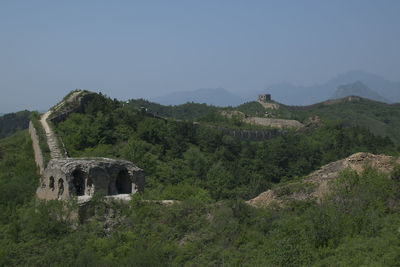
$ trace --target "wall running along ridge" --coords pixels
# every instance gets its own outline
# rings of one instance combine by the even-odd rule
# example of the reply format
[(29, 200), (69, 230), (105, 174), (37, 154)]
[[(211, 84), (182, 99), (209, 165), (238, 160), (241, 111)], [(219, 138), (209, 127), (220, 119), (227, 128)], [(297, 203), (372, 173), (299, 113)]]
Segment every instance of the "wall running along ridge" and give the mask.
[[(130, 200), (130, 195), (139, 192), (143, 192), (145, 183), (145, 177), (142, 169), (128, 161), (104, 158), (70, 158), (66, 157), (67, 153), (61, 153), (58, 143), (56, 134), (51, 128), (47, 120), (58, 122), (67, 118), (70, 114), (83, 112), (85, 104), (94, 97), (94, 93), (78, 91), (71, 94), (69, 97), (58, 104), (55, 109), (52, 109), (42, 115), (40, 122), (45, 130), (46, 136), (46, 140), (49, 146), (51, 158), (47, 166), (43, 166), (43, 157), (42, 152), (39, 146), (39, 139), (35, 127), (30, 121), (29, 130), (33, 144), (35, 157), (35, 161), (39, 167), (42, 177), (40, 185), (36, 192), (37, 198), (48, 200), (56, 199), (61, 200), (67, 200), (74, 197), (78, 197), (78, 203), (83, 204), (90, 200), (96, 191), (102, 191), (106, 196), (123, 200)], [(63, 111), (57, 113), (57, 108)]]
[(31, 121), (29, 123), (29, 132), (32, 142), (33, 149), (34, 151), (34, 155), (35, 161), (40, 170), (40, 174), (43, 174), (44, 170), (43, 161), (43, 157), (42, 152), (39, 146), (39, 138), (37, 134), (37, 132)]

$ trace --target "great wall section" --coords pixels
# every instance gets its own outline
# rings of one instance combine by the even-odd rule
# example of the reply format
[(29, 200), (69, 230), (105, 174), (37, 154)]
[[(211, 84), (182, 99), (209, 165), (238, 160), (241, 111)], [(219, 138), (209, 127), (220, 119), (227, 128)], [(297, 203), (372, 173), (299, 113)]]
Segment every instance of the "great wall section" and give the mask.
[(42, 176), (39, 188), (37, 190), (37, 197), (40, 199), (50, 200), (55, 199), (62, 200), (66, 200), (77, 197), (80, 204), (88, 202), (95, 193), (101, 191), (109, 198), (125, 200), (130, 200), (130, 194), (144, 191), (145, 179), (143, 171), (131, 162), (123, 160), (119, 160), (106, 158), (68, 158), (65, 148), (60, 149), (59, 140), (47, 120), (58, 122), (64, 120), (71, 114), (77, 112), (82, 112), (85, 104), (93, 97), (94, 93), (83, 91), (78, 91), (70, 94), (61, 102), (40, 117), (40, 127), (43, 127), (46, 141), (50, 151), (50, 159), (47, 165), (44, 161), (44, 157), (40, 145), (39, 131), (31, 121), (29, 125), (29, 132), (32, 140), (32, 144), (36, 163)]
[(44, 164), (43, 155), (39, 145), (39, 139), (36, 128), (33, 125), (32, 121), (30, 121), (29, 124), (29, 132), (32, 142), (33, 149), (35, 162), (39, 168), (39, 173), (42, 174), (43, 174), (44, 168)]
[(48, 111), (42, 115), (40, 121), (41, 124), (45, 132), (46, 136), (47, 143), (50, 151), (51, 158), (54, 159), (58, 158), (62, 158), (63, 156), (60, 149), (58, 145), (57, 136), (56, 138), (55, 134), (50, 127), (47, 121), (48, 118), (52, 111)]
[[(96, 192), (101, 190), (109, 198), (124, 200), (130, 200), (130, 195), (139, 192), (143, 192), (145, 184), (145, 179), (144, 172), (134, 164), (128, 161), (105, 158), (69, 158), (66, 150), (62, 141), (52, 129), (53, 123), (57, 123), (63, 121), (70, 115), (74, 113), (80, 113), (84, 111), (84, 106), (94, 97), (95, 93), (84, 91), (77, 91), (69, 94), (62, 101), (40, 116), (39, 124), (35, 124), (30, 121), (29, 128), (30, 135), (34, 152), (35, 161), (39, 168), (40, 173), (42, 177), (36, 193), (39, 199), (50, 200), (54, 199), (63, 200), (67, 200), (77, 196), (78, 203), (82, 204), (87, 203)], [(285, 129), (249, 130), (234, 130), (222, 127), (207, 125), (207, 127), (229, 134), (242, 140), (260, 141), (274, 138), (286, 133)], [(39, 138), (40, 131), (35, 127), (42, 127), (45, 137), (45, 141), (48, 147), (50, 156), (50, 160), (46, 162), (40, 143), (43, 139)], [(164, 200), (159, 203), (166, 206), (175, 202), (171, 200)], [(145, 115), (159, 119), (168, 120), (147, 112)]]
[[(39, 199), (50, 200), (66, 200), (77, 197), (78, 203), (81, 207), (85, 206), (96, 192), (102, 191), (107, 199), (116, 199), (129, 202), (131, 194), (144, 191), (145, 181), (144, 171), (129, 161), (106, 158), (69, 158), (62, 141), (52, 129), (52, 124), (65, 120), (70, 114), (84, 112), (84, 106), (94, 97), (95, 93), (84, 91), (77, 91), (68, 95), (58, 104), (42, 115), (39, 120), (39, 126), (42, 127), (49, 150), (50, 160), (45, 162), (45, 157), (40, 145), (39, 131), (33, 122), (29, 122), (29, 131), (34, 152), (35, 161), (39, 168), (41, 176), (40, 185), (36, 192)], [(375, 155), (367, 153), (356, 153), (345, 159), (328, 164), (308, 175), (304, 181), (300, 182), (303, 187), (313, 189), (306, 192), (295, 192), (291, 195), (280, 197), (275, 190), (271, 189), (246, 202), (253, 206), (265, 206), (274, 202), (280, 205), (291, 199), (301, 200), (306, 199), (313, 199), (320, 200), (329, 190), (328, 182), (337, 178), (342, 170), (350, 168), (359, 172), (367, 166), (371, 166), (377, 168), (384, 173), (388, 173), (393, 169), (394, 163), (400, 163), (400, 159), (382, 155)], [(241, 140), (261, 141), (274, 138), (288, 133), (290, 127), (276, 127), (262, 131), (254, 130), (236, 130), (210, 125), (205, 126), (234, 136)], [(311, 117), (303, 124), (290, 121), (286, 122), (285, 126), (292, 125), (297, 134), (304, 133), (320, 126), (322, 122), (319, 117)], [(180, 201), (170, 200), (144, 200), (144, 201), (157, 203), (161, 205), (170, 205)], [(151, 113), (145, 112), (147, 116), (168, 121)], [(198, 127), (200, 123), (193, 123)], [(291, 182), (285, 186), (292, 186)], [(227, 117), (231, 114), (223, 114)]]

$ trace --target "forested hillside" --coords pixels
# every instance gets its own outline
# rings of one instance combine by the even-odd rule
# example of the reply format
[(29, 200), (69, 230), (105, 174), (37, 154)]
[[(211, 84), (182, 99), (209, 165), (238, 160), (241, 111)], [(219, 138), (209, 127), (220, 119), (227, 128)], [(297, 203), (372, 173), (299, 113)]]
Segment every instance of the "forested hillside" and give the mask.
[(400, 104), (388, 104), (358, 97), (338, 99), (336, 100), (331, 100), (307, 106), (290, 106), (280, 105), (279, 109), (273, 110), (264, 108), (257, 102), (250, 102), (240, 105), (235, 109), (251, 116), (264, 116), (265, 110), (273, 117), (291, 119), (295, 119), (301, 122), (305, 122), (311, 116), (318, 116), (326, 121), (339, 121), (348, 126), (359, 126), (370, 130), (373, 134), (383, 136), (389, 136), (398, 146), (400, 143)]
[(26, 110), (18, 112), (6, 114), (1, 116), (0, 119), (0, 138), (3, 138), (11, 135), (18, 131), (22, 130), (23, 129), (27, 129), (29, 124), (29, 117), (31, 112)]
[(189, 103), (177, 106), (165, 106), (143, 100), (130, 100), (128, 106), (138, 108), (142, 107), (147, 108), (148, 112), (164, 117), (200, 121), (234, 127), (250, 128), (260, 129), (252, 125), (247, 125), (234, 120), (228, 121), (221, 115), (221, 110), (234, 110), (239, 111), (247, 116), (264, 117), (266, 111), (269, 118), (294, 119), (304, 123), (309, 117), (317, 115), (326, 121), (339, 121), (346, 125), (357, 126), (368, 129), (375, 135), (390, 137), (396, 145), (400, 145), (400, 104), (388, 104), (369, 100), (364, 98), (357, 97), (350, 100), (344, 98), (339, 100), (327, 101), (307, 106), (288, 106), (280, 104), (278, 109), (267, 109), (257, 102), (247, 102), (235, 107), (219, 108), (203, 104)]
[(348, 156), (353, 153), (362, 151), (375, 153), (398, 154), (397, 149), (389, 138), (375, 136), (365, 129), (358, 127), (346, 126), (339, 122), (330, 123), (308, 134), (298, 134), (290, 132), (275, 139), (259, 142), (242, 142), (232, 136), (208, 127), (198, 126), (189, 121), (163, 120), (146, 116), (142, 113), (125, 107), (117, 101), (97, 95), (95, 99), (87, 105), (84, 114), (73, 114), (66, 120), (56, 125), (58, 131), (71, 157), (90, 156), (102, 156), (127, 159), (141, 167), (146, 172), (146, 193), (148, 198), (175, 199), (181, 200), (198, 194), (217, 200), (223, 199), (250, 198), (269, 188), (272, 184), (299, 178), (309, 173), (322, 165)]
[(357, 125), (368, 129), (376, 135), (385, 136), (389, 136), (398, 146), (400, 143), (400, 104), (388, 104), (361, 98), (356, 98), (350, 102), (346, 100), (332, 103), (322, 103), (302, 108), (288, 107), (299, 120), (303, 120), (313, 115), (317, 115), (325, 120), (332, 121), (341, 121), (349, 125)]
[(205, 115), (210, 112), (218, 110), (218, 107), (210, 106), (205, 104), (193, 103), (188, 103), (180, 105), (172, 106), (167, 106), (151, 102), (146, 100), (140, 99), (133, 99), (128, 101), (126, 106), (127, 108), (132, 107), (138, 109), (144, 108), (148, 112), (163, 117), (167, 117), (184, 120), (196, 119)]
[(65, 206), (59, 201), (38, 202), (34, 198), (38, 177), (34, 163), (30, 141), (26, 131), (0, 141), (1, 156), (0, 161), (1, 180), (0, 187), (2, 193), (0, 229), (0, 264), (6, 266), (107, 266), (111, 265), (142, 266), (206, 265), (281, 266), (315, 265), (319, 266), (334, 265), (396, 265), (399, 260), (400, 237), (398, 232), (400, 199), (398, 193), (400, 187), (398, 169), (392, 174), (393, 180), (370, 169), (359, 176), (352, 172), (344, 173), (335, 185), (335, 191), (320, 204), (313, 202), (294, 202), (286, 207), (275, 207), (254, 208), (239, 200), (225, 200), (216, 202), (198, 195), (171, 206), (165, 206), (141, 201), (139, 194), (128, 204), (105, 204), (98, 195), (92, 202), (98, 213), (91, 220), (80, 224), (71, 218), (71, 210), (76, 205), (72, 202)]
[[(146, 172), (146, 186), (144, 195), (134, 194), (131, 203), (106, 202), (100, 193), (93, 197), (89, 210), (93, 215), (89, 220), (79, 221), (75, 212), (76, 202), (38, 201), (34, 193), (39, 183), (30, 140), (26, 130), (0, 140), (0, 266), (182, 266), (224, 265), (231, 266), (291, 266), (308, 265), (323, 266), (396, 265), (400, 259), (400, 235), (398, 228), (400, 221), (400, 166), (395, 167), (389, 176), (368, 168), (360, 174), (347, 169), (332, 185), (333, 191), (325, 196), (320, 204), (314, 201), (292, 201), (284, 206), (274, 205), (255, 208), (243, 202), (272, 187), (279, 186), (283, 182), (298, 181), (322, 165), (361, 151), (399, 156), (399, 152), (389, 138), (376, 136), (366, 129), (339, 122), (327, 122), (319, 128), (305, 134), (290, 132), (277, 138), (260, 142), (241, 141), (214, 129), (187, 121), (178, 121), (153, 118), (119, 101), (96, 95), (81, 114), (72, 114), (66, 120), (55, 125), (71, 156), (102, 156), (129, 159)], [(167, 207), (147, 200), (173, 199), (181, 201)]]

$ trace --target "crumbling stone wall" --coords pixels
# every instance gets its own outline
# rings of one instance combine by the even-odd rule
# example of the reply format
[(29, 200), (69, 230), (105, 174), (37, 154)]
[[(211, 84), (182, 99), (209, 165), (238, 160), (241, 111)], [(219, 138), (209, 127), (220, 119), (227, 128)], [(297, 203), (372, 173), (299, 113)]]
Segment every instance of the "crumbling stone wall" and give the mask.
[[(237, 130), (218, 126), (208, 125), (206, 127), (220, 131), (226, 134), (228, 134), (238, 138), (243, 141), (247, 140), (254, 141), (261, 141), (273, 139), (285, 134), (287, 134), (288, 131), (275, 128), (276, 129), (256, 130)], [(195, 123), (196, 128), (197, 127), (201, 127), (199, 123)]]
[(44, 168), (43, 157), (42, 152), (39, 145), (39, 138), (37, 134), (37, 132), (31, 121), (29, 123), (29, 132), (32, 142), (33, 149), (34, 151), (34, 155), (35, 161), (40, 170), (40, 174), (43, 174)]
[[(63, 121), (70, 115), (74, 113), (82, 113), (86, 104), (95, 97), (95, 93), (91, 92), (81, 92), (77, 97), (76, 99), (74, 98), (70, 100), (66, 100), (65, 102), (61, 103), (55, 107), (55, 109), (51, 116), (50, 115), (49, 119), (51, 122), (56, 123)], [(70, 104), (70, 108), (65, 108), (64, 105), (67, 105)]]
[(54, 199), (66, 200), (73, 197), (90, 198), (96, 192), (101, 190), (106, 195), (132, 194), (138, 192), (143, 192), (145, 184), (145, 178), (142, 170), (129, 161), (104, 158), (66, 158), (62, 159), (52, 159), (49, 163), (43, 174), (43, 179), (40, 186), (37, 191), (38, 198), (49, 200)]
[[(96, 192), (102, 191), (105, 195), (123, 197), (129, 198), (128, 194), (132, 194), (138, 192), (143, 192), (145, 183), (145, 177), (143, 171), (132, 163), (128, 161), (103, 158), (63, 158), (62, 156), (54, 153), (50, 154), (52, 158), (45, 167), (43, 163), (43, 157), (35, 127), (30, 123), (29, 131), (32, 139), (35, 156), (35, 160), (43, 176), (39, 187), (37, 190), (37, 197), (41, 199), (50, 200), (55, 199), (66, 200), (76, 196), (80, 200), (85, 201), (90, 200), (91, 196)], [(69, 97), (61, 102), (56, 106), (42, 116), (42, 124), (47, 127), (46, 136), (48, 143), (52, 140), (56, 147), (56, 135), (51, 131), (47, 122), (47, 118), (54, 122), (58, 122), (67, 118), (70, 114), (78, 112), (83, 112), (85, 105), (94, 97), (95, 93), (84, 91), (78, 91), (72, 93)]]
[(243, 122), (251, 124), (253, 124), (270, 127), (282, 129), (290, 128), (297, 129), (302, 128), (304, 125), (298, 121), (294, 120), (281, 119), (269, 118), (252, 117), (248, 117), (248, 118), (243, 119)]

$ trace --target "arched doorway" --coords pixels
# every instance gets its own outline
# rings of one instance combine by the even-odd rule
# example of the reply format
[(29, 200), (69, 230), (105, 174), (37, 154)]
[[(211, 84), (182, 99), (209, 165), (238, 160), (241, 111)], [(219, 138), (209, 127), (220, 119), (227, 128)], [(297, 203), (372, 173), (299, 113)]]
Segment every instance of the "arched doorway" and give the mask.
[(79, 170), (75, 170), (72, 174), (73, 178), (73, 181), (72, 181), (75, 191), (76, 196), (80, 196), (84, 195), (85, 191), (85, 174), (83, 171)]
[(55, 181), (53, 176), (52, 175), (49, 179), (49, 187), (53, 192), (55, 188)]
[(86, 187), (86, 191), (88, 195), (93, 195), (94, 191), (94, 187), (93, 182), (91, 177), (89, 176), (87, 180)]
[(116, 185), (117, 193), (120, 194), (128, 194), (132, 193), (132, 183), (127, 170), (121, 170), (118, 175), (116, 179)]
[(64, 189), (64, 183), (63, 179), (60, 178), (58, 181), (58, 198), (59, 198), (63, 195)]

